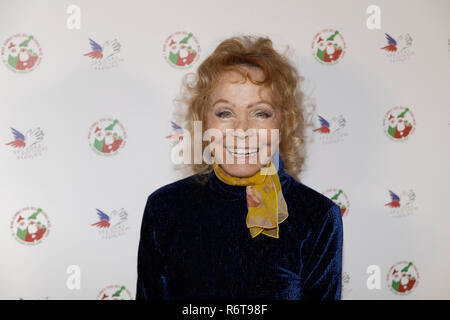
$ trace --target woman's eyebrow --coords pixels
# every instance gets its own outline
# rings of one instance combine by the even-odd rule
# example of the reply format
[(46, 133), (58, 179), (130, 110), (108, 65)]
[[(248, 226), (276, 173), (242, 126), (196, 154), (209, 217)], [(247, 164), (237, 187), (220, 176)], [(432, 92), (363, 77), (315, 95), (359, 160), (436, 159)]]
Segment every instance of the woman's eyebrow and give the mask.
[[(247, 108), (250, 108), (256, 105), (261, 104), (267, 104), (271, 106), (273, 105), (268, 101), (264, 100), (260, 100), (262, 101), (255, 102), (248, 105)], [(218, 103), (222, 102), (231, 104), (231, 106), (235, 107), (235, 105), (227, 100), (223, 99), (219, 99), (213, 103), (212, 107), (213, 107)]]

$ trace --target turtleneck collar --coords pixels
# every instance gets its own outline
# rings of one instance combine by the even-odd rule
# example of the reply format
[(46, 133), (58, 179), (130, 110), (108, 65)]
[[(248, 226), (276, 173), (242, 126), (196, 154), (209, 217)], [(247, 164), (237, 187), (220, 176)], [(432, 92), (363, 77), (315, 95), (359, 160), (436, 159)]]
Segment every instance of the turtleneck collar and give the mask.
[[(246, 186), (235, 186), (227, 184), (219, 179), (216, 175), (214, 171), (211, 171), (209, 180), (208, 184), (211, 190), (219, 194), (223, 197), (227, 199), (237, 199), (246, 197)], [(275, 167), (278, 167), (278, 170), (277, 170), (281, 186), (283, 191), (286, 191), (289, 186), (291, 182), (291, 176), (284, 171), (284, 165), (280, 155), (278, 155), (278, 161), (273, 161)]]

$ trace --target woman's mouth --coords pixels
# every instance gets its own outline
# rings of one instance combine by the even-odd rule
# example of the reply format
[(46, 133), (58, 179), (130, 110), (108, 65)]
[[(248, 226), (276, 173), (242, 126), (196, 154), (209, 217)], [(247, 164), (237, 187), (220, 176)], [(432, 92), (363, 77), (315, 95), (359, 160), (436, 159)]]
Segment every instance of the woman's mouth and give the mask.
[(236, 157), (248, 157), (253, 156), (257, 154), (259, 150), (259, 148), (248, 148), (250, 149), (242, 148), (230, 148), (226, 147), (226, 150), (232, 155)]

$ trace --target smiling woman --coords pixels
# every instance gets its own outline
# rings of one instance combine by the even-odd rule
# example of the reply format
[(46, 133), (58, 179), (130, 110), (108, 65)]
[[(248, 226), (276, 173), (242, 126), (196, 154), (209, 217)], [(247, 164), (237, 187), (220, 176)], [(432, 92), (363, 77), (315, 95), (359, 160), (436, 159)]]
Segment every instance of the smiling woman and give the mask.
[(245, 36), (231, 38), (222, 42), (199, 67), (193, 83), (185, 83), (184, 101), (188, 108), (184, 126), (193, 133), (194, 121), (201, 121), (203, 130), (216, 131), (210, 146), (203, 140), (203, 146), (213, 161), (188, 165), (191, 175), (157, 189), (148, 197), (142, 222), (138, 259), (137, 299), (340, 299), (342, 259), (342, 221), (339, 207), (326, 197), (296, 180), (302, 166), (303, 96), (300, 86), (301, 78), (289, 60), (274, 50), (270, 39)]
[[(255, 109), (253, 120), (256, 114), (261, 118), (268, 117), (267, 121), (263, 124), (250, 123), (250, 119), (246, 117), (248, 128), (263, 129), (266, 124), (268, 131), (279, 129), (279, 139), (272, 144), (277, 144), (284, 163), (286, 172), (296, 177), (300, 172), (304, 159), (301, 149), (305, 140), (303, 136), (304, 128), (304, 95), (300, 87), (303, 79), (287, 58), (275, 51), (269, 38), (259, 38), (248, 36), (231, 38), (221, 42), (211, 55), (207, 57), (199, 67), (196, 74), (187, 73), (183, 81), (183, 87), (184, 91), (180, 100), (182, 104), (188, 107), (187, 114), (184, 120), (184, 127), (193, 137), (194, 131), (194, 121), (201, 121), (203, 132), (213, 127), (211, 124), (214, 120), (210, 113), (215, 110), (217, 103), (222, 108), (230, 107), (220, 116), (225, 117), (230, 116), (227, 129), (237, 129), (241, 125), (236, 121), (246, 116), (238, 111), (234, 112), (229, 109), (244, 106), (265, 108), (259, 112)], [(206, 181), (213, 169), (212, 165), (204, 162), (199, 164), (192, 161), (186, 166), (187, 174), (198, 174), (199, 180)], [(203, 141), (203, 150), (207, 147), (208, 141)], [(262, 100), (267, 103), (258, 104)]]
[[(205, 111), (206, 129), (212, 128), (217, 129), (222, 133), (220, 138), (213, 141), (213, 149), (212, 156), (228, 174), (237, 177), (248, 177), (254, 175), (264, 165), (269, 161), (276, 150), (273, 146), (278, 147), (278, 141), (271, 141), (272, 130), (279, 131), (282, 119), (282, 110), (273, 106), (269, 88), (263, 88), (261, 95), (259, 91), (260, 87), (249, 81), (238, 72), (234, 71), (227, 71), (219, 76), (217, 83), (211, 95), (212, 105)], [(262, 81), (264, 76), (262, 71), (255, 67), (245, 67), (252, 77)], [(226, 159), (227, 153), (232, 157)]]

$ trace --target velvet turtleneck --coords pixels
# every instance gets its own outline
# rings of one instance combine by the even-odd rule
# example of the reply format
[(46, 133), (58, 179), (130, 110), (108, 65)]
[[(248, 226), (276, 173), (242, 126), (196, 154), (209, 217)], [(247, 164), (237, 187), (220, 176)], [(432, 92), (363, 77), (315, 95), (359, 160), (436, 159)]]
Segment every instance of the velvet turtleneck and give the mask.
[(326, 197), (298, 181), (284, 171), (284, 164), (279, 157), (278, 173), (282, 190), (289, 212), (288, 218), (279, 225), (279, 238), (263, 236), (251, 237), (245, 222), (247, 213), (246, 186), (231, 186), (218, 179), (213, 170), (207, 182), (202, 185), (195, 175), (168, 184), (151, 193), (147, 200), (143, 215), (138, 253), (138, 273), (136, 299), (269, 299), (340, 299), (341, 284), (343, 228), (339, 207)]

